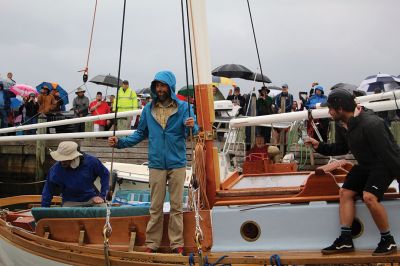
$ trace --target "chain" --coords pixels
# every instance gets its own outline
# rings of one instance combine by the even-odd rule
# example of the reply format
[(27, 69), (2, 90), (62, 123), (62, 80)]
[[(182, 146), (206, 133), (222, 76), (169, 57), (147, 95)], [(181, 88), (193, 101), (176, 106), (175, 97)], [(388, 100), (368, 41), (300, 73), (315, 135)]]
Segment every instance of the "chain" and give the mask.
[(106, 266), (110, 266), (109, 253), (109, 237), (110, 237), (112, 232), (112, 228), (110, 222), (111, 208), (111, 204), (108, 200), (107, 202), (106, 213), (106, 220), (105, 224), (103, 228), (104, 246), (105, 264)]

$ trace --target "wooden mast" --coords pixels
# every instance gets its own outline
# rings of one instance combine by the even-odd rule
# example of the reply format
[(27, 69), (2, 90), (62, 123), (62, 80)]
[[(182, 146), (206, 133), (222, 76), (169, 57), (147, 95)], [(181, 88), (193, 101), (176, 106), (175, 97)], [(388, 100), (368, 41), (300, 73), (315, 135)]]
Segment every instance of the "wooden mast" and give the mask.
[(193, 64), (195, 91), (196, 95), (197, 119), (205, 140), (206, 154), (206, 171), (207, 187), (206, 191), (209, 203), (211, 208), (214, 204), (217, 189), (219, 189), (219, 171), (218, 152), (217, 147), (214, 147), (213, 139), (214, 135), (212, 126), (215, 119), (214, 109), (214, 105), (211, 85), (212, 81), (211, 74), (211, 63), (209, 47), (206, 11), (206, 7), (205, 0), (188, 0), (189, 22), (189, 28), (191, 35), (191, 43)]

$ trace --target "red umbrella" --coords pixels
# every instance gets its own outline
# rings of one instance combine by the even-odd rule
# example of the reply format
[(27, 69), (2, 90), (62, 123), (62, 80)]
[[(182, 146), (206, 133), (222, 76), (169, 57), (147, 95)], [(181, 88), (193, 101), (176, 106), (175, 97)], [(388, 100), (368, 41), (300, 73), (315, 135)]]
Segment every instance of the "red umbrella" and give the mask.
[(39, 93), (36, 90), (36, 89), (28, 85), (22, 84), (15, 84), (17, 85), (13, 85), (9, 90), (15, 94), (15, 95), (19, 95), (22, 97), (27, 97), (30, 95), (28, 94), (34, 93), (36, 97)]

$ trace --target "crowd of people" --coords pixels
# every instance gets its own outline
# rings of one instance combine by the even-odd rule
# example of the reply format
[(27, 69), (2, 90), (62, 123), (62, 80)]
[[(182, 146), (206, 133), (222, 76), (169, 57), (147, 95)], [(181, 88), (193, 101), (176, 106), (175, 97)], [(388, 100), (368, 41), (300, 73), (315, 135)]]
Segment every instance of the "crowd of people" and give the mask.
[[(0, 119), (1, 121), (0, 128), (5, 128), (14, 126), (35, 124), (38, 123), (38, 117), (44, 117), (48, 121), (60, 120), (64, 118), (65, 104), (57, 88), (50, 88), (45, 85), (40, 87), (40, 94), (32, 93), (23, 97), (20, 105), (16, 108), (11, 106), (11, 99), (17, 96), (9, 89), (17, 83), (12, 79), (13, 75), (11, 72), (7, 74), (7, 80), (4, 81), (0, 80)], [(102, 92), (98, 91), (95, 98), (92, 102), (85, 94), (85, 88), (80, 87), (75, 90), (76, 96), (73, 101), (71, 110), (76, 118), (92, 115), (100, 115), (114, 112), (117, 108), (115, 95), (103, 97)], [(136, 110), (143, 107), (147, 102), (151, 101), (151, 97), (139, 98), (134, 90), (129, 87), (129, 80), (124, 80), (118, 91), (118, 112)], [(133, 117), (120, 118), (118, 121), (118, 129), (122, 130), (134, 128), (138, 121), (138, 117)], [(113, 120), (98, 120), (94, 122), (93, 129), (95, 132), (109, 130), (113, 129)], [(85, 123), (78, 123), (73, 130), (76, 132), (85, 132)], [(36, 134), (36, 128), (22, 132), (20, 131), (16, 134), (23, 134), (27, 135)]]

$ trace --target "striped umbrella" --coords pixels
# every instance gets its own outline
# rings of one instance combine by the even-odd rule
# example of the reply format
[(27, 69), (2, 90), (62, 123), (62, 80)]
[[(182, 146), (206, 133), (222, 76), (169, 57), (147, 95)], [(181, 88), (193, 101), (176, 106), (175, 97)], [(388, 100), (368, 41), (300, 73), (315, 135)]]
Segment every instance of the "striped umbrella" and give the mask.
[(224, 85), (229, 85), (236, 86), (236, 83), (231, 79), (225, 77), (213, 76), (212, 75), (212, 79), (213, 85), (214, 85), (218, 86), (219, 84)]
[(359, 87), (359, 89), (367, 92), (373, 92), (377, 90), (385, 91), (389, 91), (397, 88), (400, 84), (400, 78), (392, 75), (381, 73), (375, 75), (369, 76), (362, 81)]

